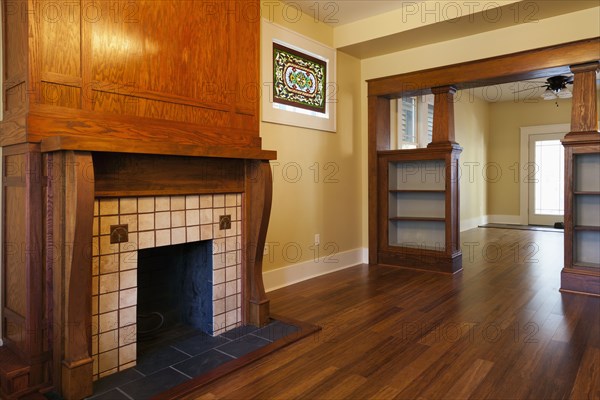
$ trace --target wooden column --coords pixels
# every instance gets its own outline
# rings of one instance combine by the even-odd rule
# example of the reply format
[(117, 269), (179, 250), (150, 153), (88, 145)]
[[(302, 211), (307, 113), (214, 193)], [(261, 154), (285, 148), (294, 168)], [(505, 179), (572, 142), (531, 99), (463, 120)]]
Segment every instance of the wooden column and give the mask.
[[(578, 293), (596, 296), (600, 296), (600, 274), (597, 266), (589, 265), (578, 260), (577, 251), (583, 251), (583, 247), (574, 245), (578, 234), (587, 231), (595, 231), (598, 227), (587, 227), (583, 221), (577, 221), (576, 216), (582, 204), (576, 199), (587, 198), (592, 201), (597, 201), (598, 193), (579, 187), (575, 180), (579, 167), (576, 161), (578, 157), (585, 157), (600, 153), (600, 135), (598, 131), (598, 119), (596, 81), (596, 74), (599, 69), (599, 61), (571, 66), (571, 70), (574, 74), (571, 122), (571, 130), (562, 141), (565, 152), (564, 182), (565, 186), (564, 195), (564, 267), (561, 272), (561, 292)], [(600, 180), (600, 172), (596, 171), (596, 180)], [(593, 176), (588, 176), (588, 180), (594, 180)]]
[(271, 209), (272, 199), (272, 174), (269, 162), (262, 160), (250, 160), (246, 162), (245, 205), (244, 231), (245, 287), (244, 293), (245, 299), (244, 321), (257, 326), (265, 325), (269, 320), (269, 301), (265, 292), (262, 275), (263, 254)]
[(598, 134), (598, 117), (597, 102), (596, 79), (596, 73), (600, 67), (600, 63), (597, 61), (594, 62), (571, 66), (571, 70), (574, 74), (571, 122), (571, 130), (567, 137), (577, 135), (586, 134)]
[(431, 89), (434, 96), (434, 115), (432, 140), (428, 147), (451, 147), (457, 144), (455, 141), (454, 103), (454, 96), (456, 92), (456, 88), (452, 86), (443, 86), (441, 87), (435, 87)]
[(91, 295), (92, 255), (91, 243), (93, 219), (94, 189), (94, 176), (91, 152), (64, 151), (49, 154), (48, 159), (48, 219), (52, 232), (50, 247), (54, 253), (53, 257), (47, 261), (52, 262), (54, 298), (53, 332), (54, 340), (54, 350), (55, 382), (60, 379), (61, 394), (66, 399), (79, 399), (92, 395), (92, 371), (93, 361), (91, 357)]
[(376, 96), (370, 96), (368, 106), (368, 127), (369, 131), (368, 156), (368, 174), (369, 178), (368, 187), (368, 208), (369, 232), (368, 236), (369, 250), (369, 264), (378, 264), (379, 236), (379, 215), (380, 199), (378, 198), (379, 184), (378, 151), (390, 149), (390, 101), (388, 98)]

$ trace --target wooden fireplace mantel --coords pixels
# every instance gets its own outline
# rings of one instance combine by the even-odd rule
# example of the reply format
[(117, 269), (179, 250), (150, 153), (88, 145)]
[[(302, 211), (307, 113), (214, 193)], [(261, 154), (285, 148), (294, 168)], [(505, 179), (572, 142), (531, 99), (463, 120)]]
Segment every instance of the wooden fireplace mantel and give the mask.
[[(274, 151), (263, 150), (259, 132), (260, 66), (260, 2), (256, 0), (218, 0), (208, 9), (194, 2), (144, 1), (133, 0), (123, 4), (79, 0), (55, 4), (64, 18), (44, 19), (45, 2), (19, 2), (0, 0), (3, 15), (2, 26), (4, 120), (0, 122), (0, 145), (3, 149), (3, 297), (1, 306), (4, 344), (0, 354), (0, 397), (17, 398), (52, 388), (68, 400), (91, 396), (92, 371), (89, 326), (90, 247), (93, 199), (105, 197), (152, 196), (221, 193), (241, 193), (243, 214), (243, 321), (260, 325), (268, 319), (269, 303), (262, 284), (262, 257), (271, 204), (272, 182), (269, 161), (277, 157)], [(95, 13), (92, 21), (86, 13), (90, 5)]]
[(275, 152), (257, 152), (265, 158), (232, 158), (232, 153), (225, 151), (216, 156), (208, 156), (196, 147), (187, 152), (196, 155), (166, 154), (170, 146), (165, 146), (161, 154), (153, 154), (154, 146), (137, 146), (137, 153), (108, 151), (106, 142), (101, 140), (79, 140), (70, 138), (56, 137), (42, 142), (39, 148), (46, 183), (43, 204), (46, 216), (45, 246), (48, 250), (45, 260), (45, 270), (51, 272), (51, 314), (53, 343), (62, 343), (63, 352), (53, 352), (53, 370), (61, 372), (52, 379), (56, 385), (59, 381), (64, 398), (82, 398), (92, 394), (92, 371), (90, 319), (91, 299), (92, 254), (90, 250), (94, 201), (98, 197), (114, 197), (209, 193), (242, 193), (243, 223), (242, 245), (243, 253), (242, 268), (244, 289), (242, 310), (244, 323), (260, 326), (266, 323), (269, 317), (269, 301), (266, 296), (262, 279), (262, 257), (269, 219), (272, 195), (271, 171), (268, 158), (274, 157)]

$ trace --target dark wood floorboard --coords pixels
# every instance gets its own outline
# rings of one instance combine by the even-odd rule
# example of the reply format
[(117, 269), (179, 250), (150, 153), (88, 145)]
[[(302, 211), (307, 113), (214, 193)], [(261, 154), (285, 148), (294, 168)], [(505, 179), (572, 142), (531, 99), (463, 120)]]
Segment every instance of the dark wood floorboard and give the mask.
[(189, 399), (533, 399), (600, 399), (600, 298), (559, 293), (563, 253), (563, 234), (553, 232), (494, 229), (473, 229), (462, 234), (464, 271), (454, 276), (421, 272), (390, 267), (361, 265), (270, 292), (272, 312), (323, 326), (323, 330), (197, 390)]

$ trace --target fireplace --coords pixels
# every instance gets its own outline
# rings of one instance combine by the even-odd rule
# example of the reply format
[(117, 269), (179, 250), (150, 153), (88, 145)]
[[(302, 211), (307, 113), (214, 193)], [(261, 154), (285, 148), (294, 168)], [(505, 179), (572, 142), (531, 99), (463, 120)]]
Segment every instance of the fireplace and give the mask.
[[(242, 320), (242, 278), (241, 261), (242, 193), (177, 196), (155, 196), (104, 198), (95, 199), (92, 244), (92, 288), (91, 297), (93, 374), (95, 379), (135, 366), (137, 353), (193, 328), (200, 329), (208, 334), (217, 335), (239, 326)], [(117, 244), (114, 235), (122, 234), (122, 241)], [(220, 221), (225, 216), (227, 225)]]
[[(192, 2), (131, 1), (127, 10), (113, 10), (106, 1), (94, 3), (95, 23), (84, 20), (87, 3), (76, 0), (61, 12), (72, 17), (50, 21), (40, 17), (39, 2), (17, 2), (0, 0), (3, 11), (3, 119), (0, 123), (3, 166), (3, 234), (2, 346), (0, 350), (0, 396), (14, 398), (54, 389), (66, 399), (80, 399), (92, 394), (92, 379), (135, 363), (138, 277), (129, 266), (142, 250), (212, 240), (214, 248), (224, 245), (224, 283), (213, 292), (225, 288), (224, 298), (214, 308), (217, 331), (241, 323), (264, 324), (269, 318), (269, 304), (262, 282), (262, 254), (270, 212), (272, 180), (268, 161), (276, 158), (276, 152), (263, 149), (259, 131), (259, 60), (260, 18), (248, 18), (261, 8), (257, 0), (226, 1), (207, 18), (206, 10)], [(231, 228), (214, 230), (215, 221), (188, 224), (188, 219), (201, 218), (204, 208), (170, 209), (168, 227), (163, 203), (194, 202), (196, 197), (224, 198), (223, 215), (231, 215)], [(237, 270), (226, 264), (235, 256), (228, 249), (235, 245)], [(227, 196), (236, 198), (235, 211), (228, 212)], [(181, 26), (194, 26), (194, 41)], [(151, 198), (155, 210), (142, 211)], [(212, 238), (205, 240), (210, 225)], [(103, 205), (111, 212), (103, 216)], [(235, 285), (236, 296), (229, 294)]]

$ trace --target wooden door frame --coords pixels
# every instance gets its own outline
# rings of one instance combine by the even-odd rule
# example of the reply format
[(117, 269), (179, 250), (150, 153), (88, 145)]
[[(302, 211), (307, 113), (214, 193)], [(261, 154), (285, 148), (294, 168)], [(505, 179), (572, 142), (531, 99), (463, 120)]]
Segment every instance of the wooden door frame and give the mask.
[(390, 149), (390, 140), (389, 103), (390, 99), (406, 96), (429, 94), (432, 87), (455, 86), (458, 90), (531, 79), (537, 79), (555, 75), (571, 73), (570, 66), (593, 62), (597, 62), (599, 58), (598, 49), (600, 45), (600, 37), (588, 39), (489, 58), (418, 71), (367, 80), (369, 101), (368, 114), (368, 180), (369, 264), (378, 264), (378, 225), (377, 214), (378, 200), (377, 151)]

